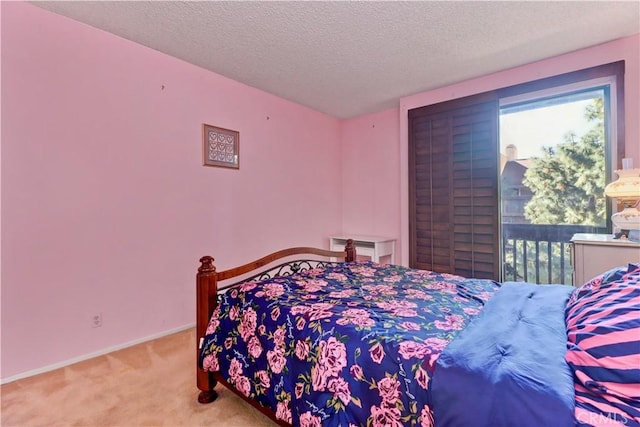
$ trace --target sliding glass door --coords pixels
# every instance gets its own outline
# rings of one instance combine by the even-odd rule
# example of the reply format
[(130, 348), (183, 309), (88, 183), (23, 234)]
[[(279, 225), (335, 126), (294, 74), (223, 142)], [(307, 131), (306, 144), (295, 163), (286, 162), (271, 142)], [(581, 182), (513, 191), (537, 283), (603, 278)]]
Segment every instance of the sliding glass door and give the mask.
[(573, 234), (581, 232), (605, 232), (607, 228), (608, 206), (604, 191), (610, 169), (608, 165), (610, 146), (610, 86), (584, 81), (576, 91), (574, 84), (570, 89), (561, 87), (536, 93), (529, 93), (500, 100), (500, 183), (503, 276), (505, 280), (526, 281), (538, 283), (572, 283), (569, 242)]

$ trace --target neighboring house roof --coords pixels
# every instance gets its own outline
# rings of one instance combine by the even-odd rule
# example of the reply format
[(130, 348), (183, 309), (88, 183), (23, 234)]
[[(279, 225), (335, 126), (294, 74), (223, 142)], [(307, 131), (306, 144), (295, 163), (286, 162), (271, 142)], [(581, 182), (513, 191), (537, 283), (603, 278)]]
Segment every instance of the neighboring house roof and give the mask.
[(509, 163), (513, 164), (517, 164), (523, 167), (525, 170), (530, 168), (532, 165), (534, 161), (534, 159), (518, 159), (510, 161), (507, 160), (505, 155), (501, 154), (500, 159), (500, 168), (501, 174), (503, 174), (506, 166)]
[(532, 159), (516, 159), (515, 162), (521, 165), (526, 169), (529, 169), (532, 165), (534, 160)]

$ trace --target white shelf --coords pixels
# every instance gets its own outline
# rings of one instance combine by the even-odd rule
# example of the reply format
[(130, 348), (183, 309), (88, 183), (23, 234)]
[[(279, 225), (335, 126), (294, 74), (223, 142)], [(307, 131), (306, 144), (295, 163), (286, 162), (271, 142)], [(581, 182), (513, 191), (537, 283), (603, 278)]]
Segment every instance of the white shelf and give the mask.
[(329, 237), (330, 243), (330, 250), (335, 251), (340, 251), (344, 250), (347, 239), (352, 239), (355, 247), (357, 256), (369, 256), (373, 262), (379, 263), (382, 257), (389, 257), (391, 265), (395, 263), (395, 239), (387, 237), (344, 234)]

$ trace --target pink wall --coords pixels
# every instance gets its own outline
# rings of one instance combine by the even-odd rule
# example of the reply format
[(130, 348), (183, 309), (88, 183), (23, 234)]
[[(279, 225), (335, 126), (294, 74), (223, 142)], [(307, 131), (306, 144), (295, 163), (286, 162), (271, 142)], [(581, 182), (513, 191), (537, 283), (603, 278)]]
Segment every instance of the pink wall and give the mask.
[(399, 152), (398, 148), (399, 122), (397, 110), (393, 109), (343, 121), (341, 136), (342, 160), (344, 164), (343, 175), (343, 232), (354, 234), (393, 237), (399, 236), (400, 195), (398, 191), (400, 180), (397, 168), (399, 164)]
[[(344, 225), (343, 233), (360, 232), (370, 223), (377, 230), (391, 231), (397, 228), (396, 261), (408, 265), (408, 168), (407, 113), (410, 109), (563, 73), (621, 60), (626, 60), (625, 89), (625, 106), (626, 156), (634, 158), (634, 164), (640, 164), (640, 34), (608, 43), (444, 87), (402, 98), (398, 109), (343, 121), (343, 180), (345, 184), (343, 193)], [(385, 197), (390, 197), (389, 203), (395, 203), (399, 196), (400, 204), (395, 217), (389, 209), (384, 216), (376, 213), (375, 219), (371, 217), (371, 208), (377, 209)], [(370, 159), (377, 166), (361, 165), (363, 157)], [(398, 115), (399, 122), (386, 118), (395, 111)], [(374, 193), (372, 189), (383, 189), (387, 194)], [(371, 198), (363, 203), (363, 194), (368, 194)], [(375, 135), (389, 135), (389, 137), (372, 137), (375, 129)], [(374, 130), (369, 123), (377, 125)]]
[[(195, 307), (194, 279), (198, 258), (206, 253), (216, 257), (218, 268), (224, 268), (291, 245), (329, 246), (326, 237), (340, 230), (342, 220), (339, 121), (109, 34), (24, 3), (2, 2), (2, 379), (193, 323)], [(240, 131), (240, 170), (202, 167), (201, 123), (208, 123)], [(103, 327), (91, 328), (92, 315), (103, 313)]]

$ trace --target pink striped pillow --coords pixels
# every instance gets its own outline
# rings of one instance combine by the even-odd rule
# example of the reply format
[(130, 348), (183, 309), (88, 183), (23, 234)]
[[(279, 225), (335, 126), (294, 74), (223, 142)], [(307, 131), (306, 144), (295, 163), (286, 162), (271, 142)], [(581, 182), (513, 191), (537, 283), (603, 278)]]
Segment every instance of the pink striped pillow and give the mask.
[(606, 284), (620, 279), (630, 271), (631, 271), (638, 266), (634, 264), (631, 264), (614, 268), (592, 278), (580, 287), (574, 290), (567, 303), (569, 305), (574, 303), (577, 299), (586, 294), (596, 290), (603, 284)]
[(574, 374), (576, 399), (576, 419), (584, 425), (593, 425), (604, 424), (615, 425), (614, 421), (627, 424), (630, 419), (640, 424), (640, 266), (632, 264), (618, 272), (595, 278), (583, 287), (574, 291), (575, 298), (567, 303), (565, 313), (567, 329), (568, 348), (565, 359), (572, 369)]

